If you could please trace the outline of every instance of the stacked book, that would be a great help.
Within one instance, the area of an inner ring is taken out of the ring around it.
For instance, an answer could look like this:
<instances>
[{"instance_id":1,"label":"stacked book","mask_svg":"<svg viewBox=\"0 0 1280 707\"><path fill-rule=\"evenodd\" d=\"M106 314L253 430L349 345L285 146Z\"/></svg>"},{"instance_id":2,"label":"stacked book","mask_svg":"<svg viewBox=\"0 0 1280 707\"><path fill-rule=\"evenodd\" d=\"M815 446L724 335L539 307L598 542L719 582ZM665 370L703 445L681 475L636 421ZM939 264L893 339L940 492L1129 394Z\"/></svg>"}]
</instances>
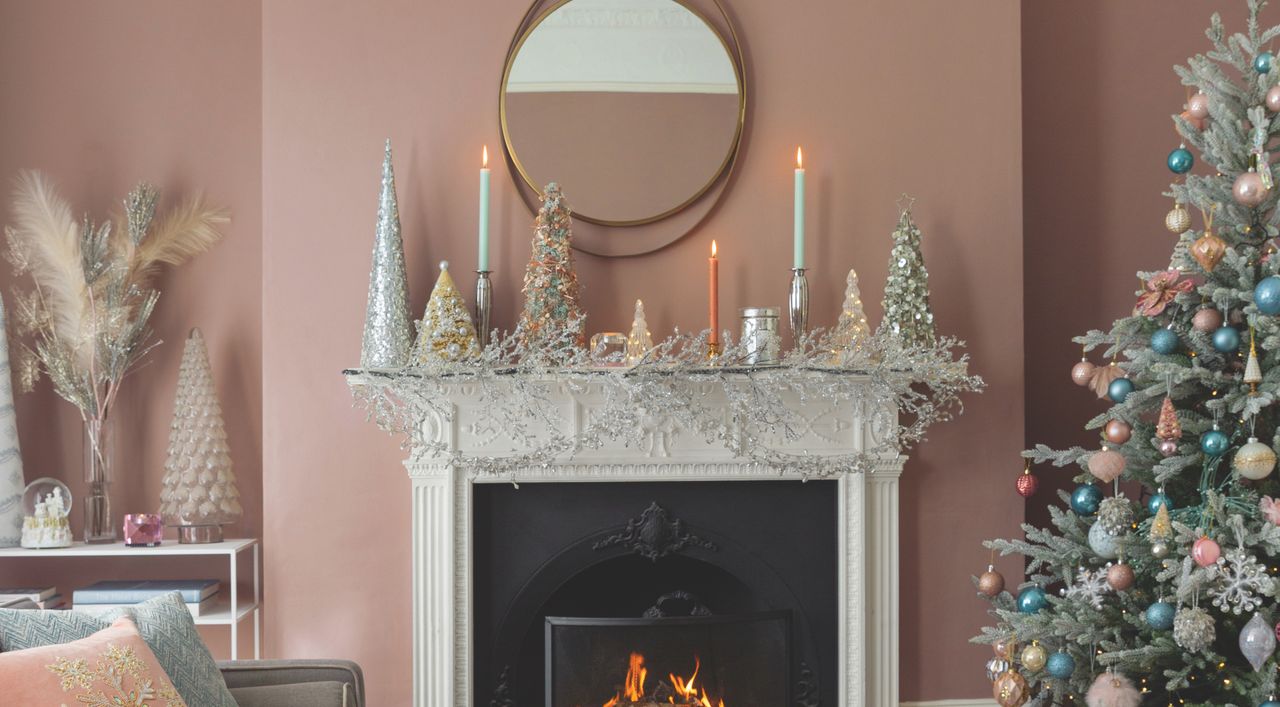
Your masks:
<instances>
[{"instance_id":1,"label":"stacked book","mask_svg":"<svg viewBox=\"0 0 1280 707\"><path fill-rule=\"evenodd\" d=\"M62 595L57 592L55 586L47 587L0 588L0 608L33 609L50 609L67 608L66 602Z\"/></svg>"},{"instance_id":2,"label":"stacked book","mask_svg":"<svg viewBox=\"0 0 1280 707\"><path fill-rule=\"evenodd\" d=\"M129 580L101 581L73 592L72 609L94 615L100 615L125 607L131 606L175 591L180 593L188 609L195 618L206 616L213 610L220 587L220 581L205 579L201 580L162 580L140 581Z\"/></svg>"}]
</instances>

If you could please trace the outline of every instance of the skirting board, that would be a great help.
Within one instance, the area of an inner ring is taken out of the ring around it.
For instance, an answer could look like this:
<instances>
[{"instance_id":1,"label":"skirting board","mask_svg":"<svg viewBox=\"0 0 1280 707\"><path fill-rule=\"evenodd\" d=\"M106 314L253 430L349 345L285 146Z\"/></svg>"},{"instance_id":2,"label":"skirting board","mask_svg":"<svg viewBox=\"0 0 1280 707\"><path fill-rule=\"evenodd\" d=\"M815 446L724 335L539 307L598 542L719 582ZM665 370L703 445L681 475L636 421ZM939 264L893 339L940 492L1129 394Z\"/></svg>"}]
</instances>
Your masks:
<instances>
[{"instance_id":1,"label":"skirting board","mask_svg":"<svg viewBox=\"0 0 1280 707\"><path fill-rule=\"evenodd\" d=\"M960 699L954 700L947 700L912 702L905 702L901 703L901 707L996 707L996 702L989 699L974 699L970 700Z\"/></svg>"}]
</instances>

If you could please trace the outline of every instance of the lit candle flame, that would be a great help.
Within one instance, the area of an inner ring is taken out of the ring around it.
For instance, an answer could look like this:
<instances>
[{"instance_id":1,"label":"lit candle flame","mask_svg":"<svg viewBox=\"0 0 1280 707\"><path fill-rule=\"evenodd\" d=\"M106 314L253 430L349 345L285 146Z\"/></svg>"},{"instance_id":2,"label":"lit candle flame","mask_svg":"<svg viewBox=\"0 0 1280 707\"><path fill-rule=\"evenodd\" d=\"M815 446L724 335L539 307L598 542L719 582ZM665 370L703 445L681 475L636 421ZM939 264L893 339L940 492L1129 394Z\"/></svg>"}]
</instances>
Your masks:
<instances>
[{"instance_id":1,"label":"lit candle flame","mask_svg":"<svg viewBox=\"0 0 1280 707\"><path fill-rule=\"evenodd\" d=\"M711 257L717 257L717 244L714 238L711 247Z\"/></svg>"},{"instance_id":2,"label":"lit candle flame","mask_svg":"<svg viewBox=\"0 0 1280 707\"><path fill-rule=\"evenodd\" d=\"M487 144L482 149L482 168L487 168L488 160Z\"/></svg>"},{"instance_id":3,"label":"lit candle flame","mask_svg":"<svg viewBox=\"0 0 1280 707\"><path fill-rule=\"evenodd\" d=\"M796 156L796 165L797 169L803 168L802 148L797 147Z\"/></svg>"}]
</instances>

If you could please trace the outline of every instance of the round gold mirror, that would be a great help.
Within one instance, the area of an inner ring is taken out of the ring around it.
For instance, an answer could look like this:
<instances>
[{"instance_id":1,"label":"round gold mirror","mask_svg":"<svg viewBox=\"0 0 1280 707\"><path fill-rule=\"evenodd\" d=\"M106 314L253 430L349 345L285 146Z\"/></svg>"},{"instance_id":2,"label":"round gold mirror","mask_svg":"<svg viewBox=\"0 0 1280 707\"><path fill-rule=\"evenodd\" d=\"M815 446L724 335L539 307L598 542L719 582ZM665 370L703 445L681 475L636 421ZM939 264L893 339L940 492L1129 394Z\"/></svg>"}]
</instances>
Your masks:
<instances>
[{"instance_id":1,"label":"round gold mirror","mask_svg":"<svg viewBox=\"0 0 1280 707\"><path fill-rule=\"evenodd\" d=\"M500 119L509 161L523 182L536 193L552 180L561 184L577 218L606 226L638 226L669 217L698 200L726 174L736 156L742 133L745 108L744 82L737 52L707 19L684 0L559 0L527 24L508 56L500 94ZM610 237L627 238L626 230Z\"/></svg>"}]
</instances>

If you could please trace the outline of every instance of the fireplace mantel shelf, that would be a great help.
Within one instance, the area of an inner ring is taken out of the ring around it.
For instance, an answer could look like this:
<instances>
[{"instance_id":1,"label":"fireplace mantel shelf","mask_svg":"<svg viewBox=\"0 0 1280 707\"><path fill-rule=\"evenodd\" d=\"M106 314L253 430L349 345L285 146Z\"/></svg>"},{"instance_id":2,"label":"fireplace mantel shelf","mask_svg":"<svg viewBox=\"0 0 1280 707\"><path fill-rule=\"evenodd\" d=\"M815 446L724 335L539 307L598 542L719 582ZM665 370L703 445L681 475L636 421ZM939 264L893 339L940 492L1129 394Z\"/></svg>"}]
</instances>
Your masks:
<instances>
[{"instance_id":1,"label":"fireplace mantel shelf","mask_svg":"<svg viewBox=\"0 0 1280 707\"><path fill-rule=\"evenodd\" d=\"M580 448L498 475L483 472L484 459L520 458L524 440L513 438L502 423L495 424L488 403L513 383L503 376L463 377L442 384L438 377L423 387L416 387L420 377L409 371L346 371L346 376L357 398L379 388L381 411L370 404L371 415L396 414L412 445L406 466L412 487L414 705L480 707L490 696L476 695L470 678L473 647L472 564L473 488L478 483L588 483L746 481L808 478L801 470L780 468L734 453L731 446L687 427L685 416L640 410L621 410L622 419L637 426L631 435L599 437L597 447ZM785 436L757 434L788 455L867 460L862 473L833 473L837 497L839 641L838 707L898 705L898 490L905 457L886 442L896 427L898 410L892 399L876 394L874 381L849 373L834 400L815 394L782 396L797 423ZM571 439L620 397L609 397L591 377L609 378L626 375L619 371L591 373L576 370L570 375L547 374L538 380L540 401L555 413L544 418L555 428L545 433ZM735 430L732 419L742 403L724 389L735 381L755 386L771 369L736 372L716 371L705 380L687 372L671 385L692 387L679 400L697 399L699 415L721 416L726 422L715 430ZM824 378L833 374L814 370L803 375Z\"/></svg>"}]
</instances>

